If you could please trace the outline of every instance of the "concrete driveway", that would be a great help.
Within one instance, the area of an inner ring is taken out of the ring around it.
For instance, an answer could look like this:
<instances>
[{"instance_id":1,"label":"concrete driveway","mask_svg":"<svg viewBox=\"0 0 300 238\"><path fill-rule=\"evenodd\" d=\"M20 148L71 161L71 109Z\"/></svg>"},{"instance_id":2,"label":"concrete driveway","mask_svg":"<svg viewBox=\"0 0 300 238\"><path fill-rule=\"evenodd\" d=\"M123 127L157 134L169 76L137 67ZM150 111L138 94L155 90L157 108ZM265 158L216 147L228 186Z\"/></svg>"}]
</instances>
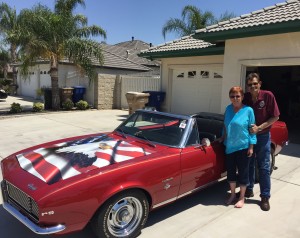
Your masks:
<instances>
[{"instance_id":1,"label":"concrete driveway","mask_svg":"<svg viewBox=\"0 0 300 238\"><path fill-rule=\"evenodd\" d=\"M272 175L272 188L271 209L268 213L261 211L259 207L259 189L256 185L254 198L248 199L243 209L236 209L232 206L223 206L228 187L225 181L157 210L151 212L146 226L139 237L146 238L154 237L193 238L237 237L250 238L256 237L271 238L277 237L292 238L300 237L300 229L299 225L300 215L300 144L291 144L284 149L276 159L277 169ZM98 111L84 111L41 114L32 114L27 116L7 117L0 116L1 129L0 146L0 160L14 152L32 145L61 138L85 134L111 130L129 115L127 111L116 110ZM5 211L0 204L0 233L1 238L21 237L26 238L32 238L43 237L34 234ZM95 237L88 226L84 231L60 237L64 238L72 238Z\"/></svg>"}]
</instances>

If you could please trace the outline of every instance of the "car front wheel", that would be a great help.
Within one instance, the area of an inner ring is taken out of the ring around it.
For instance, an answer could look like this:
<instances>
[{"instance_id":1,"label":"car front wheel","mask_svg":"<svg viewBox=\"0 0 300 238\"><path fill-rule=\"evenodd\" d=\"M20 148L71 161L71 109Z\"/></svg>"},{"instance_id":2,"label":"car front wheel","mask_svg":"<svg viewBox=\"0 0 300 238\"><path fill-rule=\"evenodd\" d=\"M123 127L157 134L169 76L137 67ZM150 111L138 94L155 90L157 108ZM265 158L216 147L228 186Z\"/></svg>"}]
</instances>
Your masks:
<instances>
[{"instance_id":1,"label":"car front wheel","mask_svg":"<svg viewBox=\"0 0 300 238\"><path fill-rule=\"evenodd\" d=\"M128 238L135 237L140 234L141 230L144 226L147 220L149 211L149 204L145 194L140 191L136 190L137 191L127 191L117 195L108 200L102 207L97 214L92 224L95 234L100 238L104 237L111 238Z\"/></svg>"}]
</instances>

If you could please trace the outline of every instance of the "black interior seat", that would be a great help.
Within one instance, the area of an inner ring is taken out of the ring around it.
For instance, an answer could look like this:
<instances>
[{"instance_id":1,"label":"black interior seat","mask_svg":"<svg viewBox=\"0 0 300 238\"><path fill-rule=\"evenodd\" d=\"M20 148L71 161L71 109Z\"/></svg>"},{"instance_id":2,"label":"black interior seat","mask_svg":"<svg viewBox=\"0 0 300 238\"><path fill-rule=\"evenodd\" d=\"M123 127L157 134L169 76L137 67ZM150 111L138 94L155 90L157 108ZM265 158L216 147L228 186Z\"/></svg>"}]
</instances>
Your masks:
<instances>
[{"instance_id":1,"label":"black interior seat","mask_svg":"<svg viewBox=\"0 0 300 238\"><path fill-rule=\"evenodd\" d=\"M223 122L219 120L204 118L196 118L199 134L200 140L205 137L213 141L217 138L221 137L223 128Z\"/></svg>"}]
</instances>

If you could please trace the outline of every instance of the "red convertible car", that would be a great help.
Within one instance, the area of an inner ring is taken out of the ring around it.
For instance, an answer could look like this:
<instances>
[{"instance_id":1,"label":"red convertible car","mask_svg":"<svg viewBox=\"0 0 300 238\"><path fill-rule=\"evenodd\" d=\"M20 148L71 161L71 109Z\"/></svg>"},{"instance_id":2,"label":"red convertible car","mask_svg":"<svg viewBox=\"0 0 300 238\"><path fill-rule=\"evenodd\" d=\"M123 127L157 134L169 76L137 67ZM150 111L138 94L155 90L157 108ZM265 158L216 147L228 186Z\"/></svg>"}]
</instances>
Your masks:
<instances>
[{"instance_id":1,"label":"red convertible car","mask_svg":"<svg viewBox=\"0 0 300 238\"><path fill-rule=\"evenodd\" d=\"M83 229L88 223L92 224L93 229L98 237L136 237L146 223L149 211L162 206L201 189L218 181L226 175L224 163L224 145L215 140L222 135L223 115L208 113L200 113L193 115L178 115L154 111L138 110L112 132L75 137L43 144L20 151L5 158L1 163L3 178L1 185L3 200L3 207L35 233L42 234L65 234ZM274 157L288 141L288 132L284 122L276 122L271 129L272 143L271 170L275 165ZM201 143L205 137L205 143Z\"/></svg>"}]
</instances>

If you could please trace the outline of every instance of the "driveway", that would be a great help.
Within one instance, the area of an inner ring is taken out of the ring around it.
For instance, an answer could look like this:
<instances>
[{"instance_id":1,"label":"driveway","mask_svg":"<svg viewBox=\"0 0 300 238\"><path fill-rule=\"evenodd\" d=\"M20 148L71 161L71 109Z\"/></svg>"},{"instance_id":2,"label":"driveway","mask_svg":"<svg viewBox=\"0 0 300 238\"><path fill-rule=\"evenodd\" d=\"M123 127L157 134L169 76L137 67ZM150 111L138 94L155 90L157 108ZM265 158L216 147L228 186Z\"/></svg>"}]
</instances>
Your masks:
<instances>
[{"instance_id":1,"label":"driveway","mask_svg":"<svg viewBox=\"0 0 300 238\"><path fill-rule=\"evenodd\" d=\"M5 99L0 99L0 115L8 112L10 109L12 103L19 103L24 111L32 111L32 107L34 102L40 102L40 100L37 100L30 97L18 96L9 96Z\"/></svg>"},{"instance_id":2,"label":"driveway","mask_svg":"<svg viewBox=\"0 0 300 238\"><path fill-rule=\"evenodd\" d=\"M226 181L222 181L218 184L155 211L151 212L146 226L139 237L144 238L162 237L183 238L190 238L240 237L249 238L258 237L271 238L278 237L291 238L300 237L300 229L299 225L300 215L300 144L289 144L276 159L277 169L272 175L272 188L271 209L268 213L261 211L259 207L259 187L255 186L255 198L248 199L243 209L236 209L231 206L223 206L228 187ZM0 146L0 160L16 151L40 143L56 139L78 135L112 130L127 117L128 112L120 110L108 110L102 111L92 110L90 111L62 112L43 114L31 114L26 116L8 117L0 116L1 129ZM5 211L0 204L0 222L1 238L9 238L13 237L34 238L43 237L34 234ZM63 238L75 238L94 237L89 227L81 231L73 234L61 236Z\"/></svg>"}]
</instances>

